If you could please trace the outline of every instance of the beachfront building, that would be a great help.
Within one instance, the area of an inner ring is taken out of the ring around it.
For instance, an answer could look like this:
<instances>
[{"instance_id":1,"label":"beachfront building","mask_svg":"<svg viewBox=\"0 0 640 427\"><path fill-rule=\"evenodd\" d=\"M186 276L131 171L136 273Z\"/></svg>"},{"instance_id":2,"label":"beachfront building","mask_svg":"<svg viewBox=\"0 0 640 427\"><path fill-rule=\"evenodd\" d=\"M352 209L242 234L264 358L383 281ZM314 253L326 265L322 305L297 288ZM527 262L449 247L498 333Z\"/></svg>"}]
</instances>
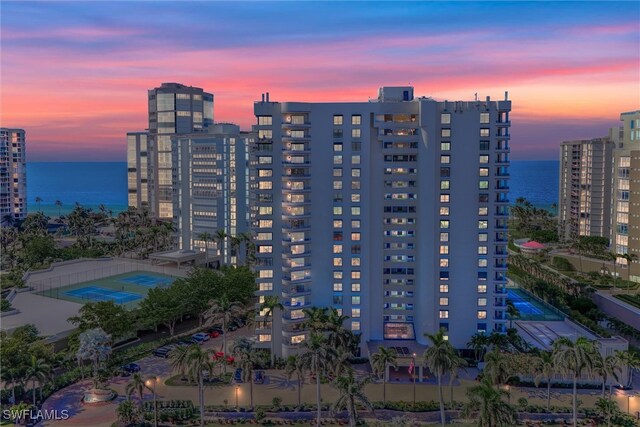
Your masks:
<instances>
[{"instance_id":1,"label":"beachfront building","mask_svg":"<svg viewBox=\"0 0 640 427\"><path fill-rule=\"evenodd\" d=\"M210 263L235 265L245 263L246 247L248 242L238 238L248 232L249 207L248 147L253 141L253 134L240 131L238 125L219 123L208 127L208 133L197 133L172 137L173 152L172 157L174 174L173 183L174 192L173 205L174 225L177 231L177 245L180 249L206 252L206 260ZM228 237L220 238L222 231Z\"/></svg>"},{"instance_id":2,"label":"beachfront building","mask_svg":"<svg viewBox=\"0 0 640 427\"><path fill-rule=\"evenodd\" d=\"M471 336L479 331L505 331L510 116L511 101L505 100L439 101L425 97L415 98L413 87L381 87L377 98L368 102L334 103L271 102L268 94L254 104L258 136L251 153L252 193L252 224L257 246L258 296L277 295L285 307L272 318L275 334L271 336L271 324L259 317L256 331L259 344L268 348L272 339L276 354L285 355L297 351L306 338L304 307L334 307L349 318L345 326L361 336L363 346L370 340L402 340L426 344L425 334L443 329L455 347L465 347Z\"/></svg>"},{"instance_id":3,"label":"beachfront building","mask_svg":"<svg viewBox=\"0 0 640 427\"><path fill-rule=\"evenodd\" d=\"M160 86L148 91L148 128L146 154L147 152L147 182L143 183L143 177L136 178L136 197L130 197L130 206L142 207L142 195L146 188L148 205L152 216L160 219L173 220L172 156L172 137L200 132L206 132L207 127L213 123L213 94L205 92L200 88L188 86L177 83L164 83ZM143 151L137 152L129 149L129 156L134 155L141 157ZM138 162L129 157L127 161L131 164Z\"/></svg>"},{"instance_id":4,"label":"beachfront building","mask_svg":"<svg viewBox=\"0 0 640 427\"><path fill-rule=\"evenodd\" d=\"M581 236L599 236L608 238L610 234L611 212L611 174L612 154L614 143L607 137L585 140L564 141L560 145L560 173L558 213L559 217L559 237L563 240L572 241Z\"/></svg>"},{"instance_id":5,"label":"beachfront building","mask_svg":"<svg viewBox=\"0 0 640 427\"><path fill-rule=\"evenodd\" d=\"M23 129L7 128L0 128L0 220L3 225L10 225L16 220L23 220L27 215L26 169L26 145L25 132Z\"/></svg>"},{"instance_id":6,"label":"beachfront building","mask_svg":"<svg viewBox=\"0 0 640 427\"><path fill-rule=\"evenodd\" d=\"M613 153L612 193L614 198L612 205L611 248L615 253L634 255L640 259L640 110L622 113L620 117L623 123L618 133L614 128L612 132L620 136ZM618 257L617 261L627 271L620 272L621 277L640 283L640 260L636 259L630 265L625 257Z\"/></svg>"},{"instance_id":7,"label":"beachfront building","mask_svg":"<svg viewBox=\"0 0 640 427\"><path fill-rule=\"evenodd\" d=\"M129 132L127 135L127 150L128 206L139 208L148 207L149 203L148 178L148 132Z\"/></svg>"}]
</instances>

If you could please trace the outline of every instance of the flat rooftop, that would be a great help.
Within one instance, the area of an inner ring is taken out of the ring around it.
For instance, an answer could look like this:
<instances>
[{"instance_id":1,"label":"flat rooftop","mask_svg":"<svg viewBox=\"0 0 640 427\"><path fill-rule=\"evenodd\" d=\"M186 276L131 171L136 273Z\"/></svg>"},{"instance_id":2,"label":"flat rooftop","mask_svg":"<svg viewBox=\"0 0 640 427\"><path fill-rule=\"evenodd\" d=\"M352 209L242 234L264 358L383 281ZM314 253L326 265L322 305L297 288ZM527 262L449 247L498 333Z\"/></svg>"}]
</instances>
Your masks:
<instances>
[{"instance_id":1,"label":"flat rooftop","mask_svg":"<svg viewBox=\"0 0 640 427\"><path fill-rule=\"evenodd\" d=\"M573 341L580 337L584 337L590 340L596 340L600 338L595 334L568 320L558 321L530 321L518 320L513 322L521 337L527 341L531 345L542 350L550 350L553 342L559 338L568 338Z\"/></svg>"}]
</instances>

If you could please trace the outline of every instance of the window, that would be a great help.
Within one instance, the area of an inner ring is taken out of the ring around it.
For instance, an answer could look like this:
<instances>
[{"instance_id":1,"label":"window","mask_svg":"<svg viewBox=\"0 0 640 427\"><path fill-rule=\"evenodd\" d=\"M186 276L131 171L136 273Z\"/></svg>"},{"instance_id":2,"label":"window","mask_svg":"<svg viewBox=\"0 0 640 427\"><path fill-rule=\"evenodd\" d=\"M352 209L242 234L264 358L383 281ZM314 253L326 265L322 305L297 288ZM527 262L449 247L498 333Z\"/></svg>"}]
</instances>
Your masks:
<instances>
[{"instance_id":1,"label":"window","mask_svg":"<svg viewBox=\"0 0 640 427\"><path fill-rule=\"evenodd\" d=\"M440 245L439 253L443 255L445 255L449 253L449 246L447 245Z\"/></svg>"},{"instance_id":2,"label":"window","mask_svg":"<svg viewBox=\"0 0 640 427\"><path fill-rule=\"evenodd\" d=\"M338 282L334 282L333 285L333 290L336 292L341 292L342 290L342 283Z\"/></svg>"},{"instance_id":3,"label":"window","mask_svg":"<svg viewBox=\"0 0 640 427\"><path fill-rule=\"evenodd\" d=\"M258 131L258 138L261 139L271 139L272 137L272 130L270 129L266 130L262 130L262 129Z\"/></svg>"},{"instance_id":4,"label":"window","mask_svg":"<svg viewBox=\"0 0 640 427\"><path fill-rule=\"evenodd\" d=\"M441 124L450 124L451 122L451 114L449 113L441 113Z\"/></svg>"},{"instance_id":5,"label":"window","mask_svg":"<svg viewBox=\"0 0 640 427\"><path fill-rule=\"evenodd\" d=\"M351 227L355 229L359 229L360 227L360 220L352 220L351 223Z\"/></svg>"},{"instance_id":6,"label":"window","mask_svg":"<svg viewBox=\"0 0 640 427\"><path fill-rule=\"evenodd\" d=\"M362 235L358 232L355 232L351 233L351 240L354 241L359 241L361 236Z\"/></svg>"},{"instance_id":7,"label":"window","mask_svg":"<svg viewBox=\"0 0 640 427\"><path fill-rule=\"evenodd\" d=\"M448 293L449 291L449 285L445 284L440 284L439 287L439 292L442 293Z\"/></svg>"},{"instance_id":8,"label":"window","mask_svg":"<svg viewBox=\"0 0 640 427\"><path fill-rule=\"evenodd\" d=\"M351 288L352 292L360 292L361 288L361 287L360 283L352 283Z\"/></svg>"},{"instance_id":9,"label":"window","mask_svg":"<svg viewBox=\"0 0 640 427\"><path fill-rule=\"evenodd\" d=\"M479 171L479 176L484 177L490 176L489 175L489 168L480 168Z\"/></svg>"},{"instance_id":10,"label":"window","mask_svg":"<svg viewBox=\"0 0 640 427\"><path fill-rule=\"evenodd\" d=\"M440 215L443 216L448 216L450 212L450 208L448 207L443 207L445 206L441 207L440 208Z\"/></svg>"},{"instance_id":11,"label":"window","mask_svg":"<svg viewBox=\"0 0 640 427\"><path fill-rule=\"evenodd\" d=\"M477 292L480 293L486 293L487 291L487 285L478 285L477 288Z\"/></svg>"},{"instance_id":12,"label":"window","mask_svg":"<svg viewBox=\"0 0 640 427\"><path fill-rule=\"evenodd\" d=\"M449 260L446 258L441 258L439 264L439 266L445 268L449 266Z\"/></svg>"},{"instance_id":13,"label":"window","mask_svg":"<svg viewBox=\"0 0 640 427\"><path fill-rule=\"evenodd\" d=\"M483 137L488 137L490 136L490 132L489 128L481 128L480 131L480 136Z\"/></svg>"},{"instance_id":14,"label":"window","mask_svg":"<svg viewBox=\"0 0 640 427\"><path fill-rule=\"evenodd\" d=\"M441 194L440 197L440 202L443 203L449 203L450 201L450 195L448 194Z\"/></svg>"},{"instance_id":15,"label":"window","mask_svg":"<svg viewBox=\"0 0 640 427\"><path fill-rule=\"evenodd\" d=\"M447 310L439 310L439 318L441 319L445 319L449 318L449 311Z\"/></svg>"},{"instance_id":16,"label":"window","mask_svg":"<svg viewBox=\"0 0 640 427\"><path fill-rule=\"evenodd\" d=\"M352 216L359 216L361 212L361 208L357 206L353 207L351 207L351 212Z\"/></svg>"},{"instance_id":17,"label":"window","mask_svg":"<svg viewBox=\"0 0 640 427\"><path fill-rule=\"evenodd\" d=\"M359 156L361 155L352 155L352 164L360 164L361 157Z\"/></svg>"},{"instance_id":18,"label":"window","mask_svg":"<svg viewBox=\"0 0 640 427\"><path fill-rule=\"evenodd\" d=\"M439 300L439 305L444 306L448 306L449 300L449 298L447 297L440 297Z\"/></svg>"},{"instance_id":19,"label":"window","mask_svg":"<svg viewBox=\"0 0 640 427\"><path fill-rule=\"evenodd\" d=\"M440 228L443 229L448 229L450 224L449 220L440 220Z\"/></svg>"},{"instance_id":20,"label":"window","mask_svg":"<svg viewBox=\"0 0 640 427\"><path fill-rule=\"evenodd\" d=\"M270 156L258 156L258 163L261 164L272 164L272 157Z\"/></svg>"},{"instance_id":21,"label":"window","mask_svg":"<svg viewBox=\"0 0 640 427\"><path fill-rule=\"evenodd\" d=\"M360 318L361 309L359 308L352 308L351 313L351 317L354 318Z\"/></svg>"},{"instance_id":22,"label":"window","mask_svg":"<svg viewBox=\"0 0 640 427\"><path fill-rule=\"evenodd\" d=\"M477 313L477 318L482 320L487 318L487 312L484 310L478 310Z\"/></svg>"},{"instance_id":23,"label":"window","mask_svg":"<svg viewBox=\"0 0 640 427\"><path fill-rule=\"evenodd\" d=\"M258 116L258 125L263 125L268 126L272 125L272 116Z\"/></svg>"},{"instance_id":24,"label":"window","mask_svg":"<svg viewBox=\"0 0 640 427\"><path fill-rule=\"evenodd\" d=\"M480 155L479 158L479 163L484 164L489 163L489 156L487 155Z\"/></svg>"},{"instance_id":25,"label":"window","mask_svg":"<svg viewBox=\"0 0 640 427\"><path fill-rule=\"evenodd\" d=\"M443 190L449 190L450 188L450 181L448 180L442 180L440 183L440 189Z\"/></svg>"},{"instance_id":26,"label":"window","mask_svg":"<svg viewBox=\"0 0 640 427\"><path fill-rule=\"evenodd\" d=\"M354 331L359 331L361 328L361 323L358 321L352 321L351 324L351 330Z\"/></svg>"},{"instance_id":27,"label":"window","mask_svg":"<svg viewBox=\"0 0 640 427\"><path fill-rule=\"evenodd\" d=\"M351 124L354 125L361 125L361 115L352 115L352 119Z\"/></svg>"},{"instance_id":28,"label":"window","mask_svg":"<svg viewBox=\"0 0 640 427\"><path fill-rule=\"evenodd\" d=\"M480 113L480 123L483 124L488 124L490 119L490 114L487 112L484 112Z\"/></svg>"},{"instance_id":29,"label":"window","mask_svg":"<svg viewBox=\"0 0 640 427\"><path fill-rule=\"evenodd\" d=\"M333 151L336 152L342 152L343 150L343 144L341 143L334 143L333 146Z\"/></svg>"},{"instance_id":30,"label":"window","mask_svg":"<svg viewBox=\"0 0 640 427\"><path fill-rule=\"evenodd\" d=\"M488 214L488 207L479 207L478 214L480 216L487 216Z\"/></svg>"},{"instance_id":31,"label":"window","mask_svg":"<svg viewBox=\"0 0 640 427\"><path fill-rule=\"evenodd\" d=\"M481 255L487 255L488 251L488 247L486 246L479 246L478 249L478 254Z\"/></svg>"},{"instance_id":32,"label":"window","mask_svg":"<svg viewBox=\"0 0 640 427\"><path fill-rule=\"evenodd\" d=\"M446 138L450 137L451 135L451 129L447 129L449 128L445 129L441 129L441 137Z\"/></svg>"},{"instance_id":33,"label":"window","mask_svg":"<svg viewBox=\"0 0 640 427\"><path fill-rule=\"evenodd\" d=\"M333 189L335 190L339 190L343 188L343 184L342 181L333 181Z\"/></svg>"},{"instance_id":34,"label":"window","mask_svg":"<svg viewBox=\"0 0 640 427\"><path fill-rule=\"evenodd\" d=\"M448 155L442 155L441 154L440 159L441 164L449 164L450 162L450 156Z\"/></svg>"},{"instance_id":35,"label":"window","mask_svg":"<svg viewBox=\"0 0 640 427\"><path fill-rule=\"evenodd\" d=\"M260 169L258 173L258 176L261 177L270 177L273 175L273 171L270 169Z\"/></svg>"},{"instance_id":36,"label":"window","mask_svg":"<svg viewBox=\"0 0 640 427\"><path fill-rule=\"evenodd\" d=\"M478 298L478 306L482 307L487 306L487 298L481 297L483 298Z\"/></svg>"},{"instance_id":37,"label":"window","mask_svg":"<svg viewBox=\"0 0 640 427\"><path fill-rule=\"evenodd\" d=\"M342 155L334 155L333 158L333 163L334 165L338 165L342 164Z\"/></svg>"},{"instance_id":38,"label":"window","mask_svg":"<svg viewBox=\"0 0 640 427\"><path fill-rule=\"evenodd\" d=\"M261 181L260 183L259 181L259 186L258 186L260 190L271 190L272 188L272 184L274 184L270 181Z\"/></svg>"},{"instance_id":39,"label":"window","mask_svg":"<svg viewBox=\"0 0 640 427\"><path fill-rule=\"evenodd\" d=\"M478 241L480 242L484 242L488 241L488 234L486 233L479 233L478 237Z\"/></svg>"},{"instance_id":40,"label":"window","mask_svg":"<svg viewBox=\"0 0 640 427\"><path fill-rule=\"evenodd\" d=\"M352 129L352 130L351 134L352 138L360 138L361 136L361 130L359 129Z\"/></svg>"},{"instance_id":41,"label":"window","mask_svg":"<svg viewBox=\"0 0 640 427\"><path fill-rule=\"evenodd\" d=\"M451 145L450 142L441 142L441 151L449 151L451 149Z\"/></svg>"},{"instance_id":42,"label":"window","mask_svg":"<svg viewBox=\"0 0 640 427\"><path fill-rule=\"evenodd\" d=\"M343 246L339 244L335 244L334 246L333 244L333 253L336 254L341 254L343 251Z\"/></svg>"},{"instance_id":43,"label":"window","mask_svg":"<svg viewBox=\"0 0 640 427\"><path fill-rule=\"evenodd\" d=\"M479 180L479 189L488 189L489 185L489 181L485 180L481 180L480 182Z\"/></svg>"},{"instance_id":44,"label":"window","mask_svg":"<svg viewBox=\"0 0 640 427\"><path fill-rule=\"evenodd\" d=\"M333 223L333 227L336 228L341 229L343 226L343 221L341 220L334 220Z\"/></svg>"},{"instance_id":45,"label":"window","mask_svg":"<svg viewBox=\"0 0 640 427\"><path fill-rule=\"evenodd\" d=\"M333 207L333 214L336 215L342 215L342 207Z\"/></svg>"},{"instance_id":46,"label":"window","mask_svg":"<svg viewBox=\"0 0 640 427\"><path fill-rule=\"evenodd\" d=\"M360 177L361 175L361 169L357 168L355 168L351 170L351 176L354 177Z\"/></svg>"},{"instance_id":47,"label":"window","mask_svg":"<svg viewBox=\"0 0 640 427\"><path fill-rule=\"evenodd\" d=\"M333 266L340 267L338 266L342 266L342 258L333 258Z\"/></svg>"},{"instance_id":48,"label":"window","mask_svg":"<svg viewBox=\"0 0 640 427\"><path fill-rule=\"evenodd\" d=\"M484 258L480 258L479 260L478 258L478 267L482 268L486 268L488 264L488 260Z\"/></svg>"},{"instance_id":49,"label":"window","mask_svg":"<svg viewBox=\"0 0 640 427\"><path fill-rule=\"evenodd\" d=\"M478 223L478 228L481 229L487 229L488 227L488 221L486 220L479 220Z\"/></svg>"},{"instance_id":50,"label":"window","mask_svg":"<svg viewBox=\"0 0 640 427\"><path fill-rule=\"evenodd\" d=\"M333 118L333 124L336 125L342 125L343 123L343 116L341 115L334 115Z\"/></svg>"},{"instance_id":51,"label":"window","mask_svg":"<svg viewBox=\"0 0 640 427\"><path fill-rule=\"evenodd\" d=\"M352 296L351 299L351 304L354 305L360 305L361 296Z\"/></svg>"},{"instance_id":52,"label":"window","mask_svg":"<svg viewBox=\"0 0 640 427\"><path fill-rule=\"evenodd\" d=\"M440 235L440 242L448 242L449 240L449 233L445 232L441 232Z\"/></svg>"},{"instance_id":53,"label":"window","mask_svg":"<svg viewBox=\"0 0 640 427\"><path fill-rule=\"evenodd\" d=\"M336 177L342 177L342 168L334 168L333 171L333 176Z\"/></svg>"}]
</instances>

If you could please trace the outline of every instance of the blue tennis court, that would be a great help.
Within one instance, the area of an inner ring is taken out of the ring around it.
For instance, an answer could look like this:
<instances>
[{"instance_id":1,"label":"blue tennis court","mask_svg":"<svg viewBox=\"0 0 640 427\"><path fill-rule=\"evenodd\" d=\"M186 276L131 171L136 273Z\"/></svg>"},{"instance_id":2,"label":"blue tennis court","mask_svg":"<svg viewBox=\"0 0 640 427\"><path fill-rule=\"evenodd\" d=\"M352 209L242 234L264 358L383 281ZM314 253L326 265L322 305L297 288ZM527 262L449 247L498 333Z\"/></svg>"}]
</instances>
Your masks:
<instances>
[{"instance_id":1,"label":"blue tennis court","mask_svg":"<svg viewBox=\"0 0 640 427\"><path fill-rule=\"evenodd\" d=\"M545 306L543 302L539 301L521 289L507 289L507 298L512 301L514 306L519 312L518 318L522 320L563 320L555 311L550 308Z\"/></svg>"},{"instance_id":2,"label":"blue tennis court","mask_svg":"<svg viewBox=\"0 0 640 427\"><path fill-rule=\"evenodd\" d=\"M153 288L160 286L167 286L173 282L173 278L154 276L146 274L136 274L136 275L120 279L121 282L126 283L133 284L146 287Z\"/></svg>"},{"instance_id":3,"label":"blue tennis court","mask_svg":"<svg viewBox=\"0 0 640 427\"><path fill-rule=\"evenodd\" d=\"M117 304L124 304L141 299L142 295L132 293L123 291L119 291L95 286L88 286L64 292L66 295L88 301L112 301Z\"/></svg>"}]
</instances>

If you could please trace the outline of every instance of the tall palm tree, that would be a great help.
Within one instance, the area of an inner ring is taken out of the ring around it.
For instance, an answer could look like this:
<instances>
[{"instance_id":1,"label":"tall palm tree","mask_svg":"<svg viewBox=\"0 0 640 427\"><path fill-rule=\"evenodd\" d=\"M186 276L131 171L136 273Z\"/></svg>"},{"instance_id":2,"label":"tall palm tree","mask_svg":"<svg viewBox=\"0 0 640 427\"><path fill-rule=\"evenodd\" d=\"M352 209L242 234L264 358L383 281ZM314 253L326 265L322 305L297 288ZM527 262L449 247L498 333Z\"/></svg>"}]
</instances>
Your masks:
<instances>
[{"instance_id":1,"label":"tall palm tree","mask_svg":"<svg viewBox=\"0 0 640 427\"><path fill-rule=\"evenodd\" d=\"M480 384L469 388L466 393L468 401L464 407L462 415L465 418L476 417L478 427L509 427L517 424L517 419L515 410L507 403L503 401L503 397L508 396L508 391L495 389L486 378Z\"/></svg>"},{"instance_id":2,"label":"tall palm tree","mask_svg":"<svg viewBox=\"0 0 640 427\"><path fill-rule=\"evenodd\" d=\"M472 335L470 340L467 344L467 347L475 351L475 356L477 362L478 362L484 359L484 355L486 351L488 343L488 336L484 333L477 333Z\"/></svg>"},{"instance_id":3,"label":"tall palm tree","mask_svg":"<svg viewBox=\"0 0 640 427\"><path fill-rule=\"evenodd\" d=\"M534 382L537 388L543 380L547 385L547 392L546 407L548 411L550 408L550 395L552 378L557 373L557 369L552 352L544 351L534 359L534 371L535 373Z\"/></svg>"},{"instance_id":4,"label":"tall palm tree","mask_svg":"<svg viewBox=\"0 0 640 427\"><path fill-rule=\"evenodd\" d=\"M269 318L271 318L271 338L270 343L271 357L271 365L273 366L275 362L274 337L274 324L273 326L274 313L276 309L284 310L284 307L277 295L269 295L264 297L264 301L262 303L259 308L261 314L263 315L265 323L269 323Z\"/></svg>"},{"instance_id":5,"label":"tall palm tree","mask_svg":"<svg viewBox=\"0 0 640 427\"><path fill-rule=\"evenodd\" d=\"M41 202L44 200L40 197L38 195L35 199L35 203L36 202L38 206L38 210L41 212L42 212L41 209Z\"/></svg>"},{"instance_id":6,"label":"tall palm tree","mask_svg":"<svg viewBox=\"0 0 640 427\"><path fill-rule=\"evenodd\" d=\"M431 342L431 344L424 353L424 358L426 365L432 373L436 376L438 384L441 424L444 426L446 422L442 384L442 377L450 371L452 366L452 360L456 355L455 350L449 341L445 339L443 330L441 329L435 334L424 334Z\"/></svg>"},{"instance_id":7,"label":"tall palm tree","mask_svg":"<svg viewBox=\"0 0 640 427\"><path fill-rule=\"evenodd\" d=\"M616 351L615 354L618 359L620 363L627 367L626 377L625 382L623 385L627 387L631 387L633 380L633 371L640 368L640 358L635 352L628 350L623 351Z\"/></svg>"},{"instance_id":8,"label":"tall palm tree","mask_svg":"<svg viewBox=\"0 0 640 427\"><path fill-rule=\"evenodd\" d=\"M554 362L561 372L573 378L573 397L572 401L573 421L574 427L577 427L577 383L579 378L585 373L590 374L594 366L594 362L596 357L596 351L593 342L583 337L579 337L575 342L566 337L562 337L554 341L552 347Z\"/></svg>"},{"instance_id":9,"label":"tall palm tree","mask_svg":"<svg viewBox=\"0 0 640 427\"><path fill-rule=\"evenodd\" d=\"M519 311L514 304L512 300L508 299L507 300L506 305L507 308L506 312L510 322L509 326L510 330L513 326L513 320L519 317L520 316L520 312Z\"/></svg>"},{"instance_id":10,"label":"tall palm tree","mask_svg":"<svg viewBox=\"0 0 640 427\"><path fill-rule=\"evenodd\" d=\"M494 386L498 388L508 380L512 373L511 365L508 354L502 352L497 348L485 354L485 364L483 372Z\"/></svg>"},{"instance_id":11,"label":"tall palm tree","mask_svg":"<svg viewBox=\"0 0 640 427\"><path fill-rule=\"evenodd\" d=\"M143 405L144 393L145 389L149 389L145 383L144 379L140 373L134 373L132 377L127 384L125 390L127 399L131 399L132 395L137 393L139 398L139 408L141 412L143 409Z\"/></svg>"},{"instance_id":12,"label":"tall palm tree","mask_svg":"<svg viewBox=\"0 0 640 427\"><path fill-rule=\"evenodd\" d=\"M386 406L386 384L388 380L387 369L391 367L397 368L397 351L391 348L387 348L383 346L378 346L378 352L373 354L371 358L372 367L375 374L382 377L383 381L383 402Z\"/></svg>"},{"instance_id":13,"label":"tall palm tree","mask_svg":"<svg viewBox=\"0 0 640 427\"><path fill-rule=\"evenodd\" d=\"M295 373L297 380L297 388L298 406L301 406L301 391L303 384L304 377L306 370L303 358L298 354L291 355L286 359L285 370L289 381L291 377Z\"/></svg>"},{"instance_id":14,"label":"tall palm tree","mask_svg":"<svg viewBox=\"0 0 640 427\"><path fill-rule=\"evenodd\" d=\"M190 346L178 346L172 350L169 354L170 364L171 368L175 371L180 371L182 378L184 379L189 368L188 360L190 352Z\"/></svg>"},{"instance_id":15,"label":"tall palm tree","mask_svg":"<svg viewBox=\"0 0 640 427\"><path fill-rule=\"evenodd\" d=\"M217 249L220 253L221 257L223 255L222 251L224 247L224 243L228 235L224 229L220 229L216 231L214 238L217 244Z\"/></svg>"},{"instance_id":16,"label":"tall palm tree","mask_svg":"<svg viewBox=\"0 0 640 427\"><path fill-rule=\"evenodd\" d=\"M618 358L614 355L604 356L597 351L594 358L594 363L593 372L600 376L602 382L601 397L605 397L606 384L609 378L619 381L619 373L621 370Z\"/></svg>"},{"instance_id":17,"label":"tall palm tree","mask_svg":"<svg viewBox=\"0 0 640 427\"><path fill-rule=\"evenodd\" d=\"M348 351L350 350L350 344L353 339L353 335L352 331L344 327L344 322L350 317L345 315L340 314L336 308L332 307L329 310L325 320L325 330L329 333L328 335L329 345L337 350Z\"/></svg>"},{"instance_id":18,"label":"tall palm tree","mask_svg":"<svg viewBox=\"0 0 640 427\"><path fill-rule=\"evenodd\" d=\"M450 403L453 408L453 385L455 381L458 377L460 371L465 369L468 365L467 361L463 358L459 356L457 352L453 356L451 360L451 366L449 380Z\"/></svg>"},{"instance_id":19,"label":"tall palm tree","mask_svg":"<svg viewBox=\"0 0 640 427\"><path fill-rule=\"evenodd\" d=\"M61 215L61 208L63 204L60 200L56 200L55 202L55 206L58 207L58 212L59 214L58 216L60 219Z\"/></svg>"},{"instance_id":20,"label":"tall palm tree","mask_svg":"<svg viewBox=\"0 0 640 427\"><path fill-rule=\"evenodd\" d=\"M328 318L327 313L328 309L326 308L312 307L303 309L306 319L304 323L304 327L309 329L313 332L321 332L326 330Z\"/></svg>"},{"instance_id":21,"label":"tall palm tree","mask_svg":"<svg viewBox=\"0 0 640 427\"><path fill-rule=\"evenodd\" d=\"M209 253L209 247L208 242L212 241L214 238L212 234L207 232L203 232L198 235L198 239L203 241L205 246L205 264L207 260Z\"/></svg>"},{"instance_id":22,"label":"tall palm tree","mask_svg":"<svg viewBox=\"0 0 640 427\"><path fill-rule=\"evenodd\" d=\"M349 368L346 374L337 378L333 381L332 385L340 393L332 408L333 412L346 408L349 416L349 426L354 427L358 424L357 407L357 402L366 408L372 410L373 408L372 404L369 400L364 390L365 385L371 381L371 377L367 376L361 379L355 379L354 370Z\"/></svg>"},{"instance_id":23,"label":"tall palm tree","mask_svg":"<svg viewBox=\"0 0 640 427\"><path fill-rule=\"evenodd\" d=\"M203 317L205 318L205 326L209 326L217 322L221 322L223 331L223 348L224 358L226 361L227 349L227 325L233 320L237 319L245 310L243 306L237 301L230 301L226 294L223 294L220 298L210 301L210 308L203 313ZM226 375L226 363L223 363L223 371Z\"/></svg>"},{"instance_id":24,"label":"tall palm tree","mask_svg":"<svg viewBox=\"0 0 640 427\"><path fill-rule=\"evenodd\" d=\"M335 356L335 350L328 345L327 339L324 335L315 332L311 332L309 339L304 342L304 351L301 356L305 366L315 377L316 381L317 407L317 413L316 426L319 427L321 422L321 390L320 392L321 377L326 371Z\"/></svg>"},{"instance_id":25,"label":"tall palm tree","mask_svg":"<svg viewBox=\"0 0 640 427\"><path fill-rule=\"evenodd\" d=\"M200 345L189 346L188 356L186 358L186 363L188 366L188 373L190 377L196 379L198 386L198 393L200 412L200 427L204 426L204 372L206 371L211 374L215 368L214 357L214 351L210 349L205 351Z\"/></svg>"},{"instance_id":26,"label":"tall palm tree","mask_svg":"<svg viewBox=\"0 0 640 427\"><path fill-rule=\"evenodd\" d=\"M33 404L35 407L36 403L36 382L38 383L40 388L42 387L49 377L49 375L51 372L51 367L45 360L41 358L37 358L35 355L31 355L31 360L26 370L25 375L25 382L32 381Z\"/></svg>"},{"instance_id":27,"label":"tall palm tree","mask_svg":"<svg viewBox=\"0 0 640 427\"><path fill-rule=\"evenodd\" d=\"M253 343L246 338L243 337L236 340L233 351L233 354L236 360L238 367L242 369L242 373L243 381L249 383L250 387L250 407L252 411L254 407L253 390L253 377L254 367L257 365L262 365L264 362L262 354L253 347Z\"/></svg>"},{"instance_id":28,"label":"tall palm tree","mask_svg":"<svg viewBox=\"0 0 640 427\"><path fill-rule=\"evenodd\" d=\"M2 224L7 226L8 227L12 227L15 225L16 221L16 220L13 214L11 213L7 213L3 215L2 220Z\"/></svg>"},{"instance_id":29,"label":"tall palm tree","mask_svg":"<svg viewBox=\"0 0 640 427\"><path fill-rule=\"evenodd\" d=\"M632 264L634 261L638 259L638 257L636 254L626 253L621 255L621 258L625 259L627 262L627 280L630 280L630 276ZM629 287L626 288L629 289Z\"/></svg>"}]
</instances>

